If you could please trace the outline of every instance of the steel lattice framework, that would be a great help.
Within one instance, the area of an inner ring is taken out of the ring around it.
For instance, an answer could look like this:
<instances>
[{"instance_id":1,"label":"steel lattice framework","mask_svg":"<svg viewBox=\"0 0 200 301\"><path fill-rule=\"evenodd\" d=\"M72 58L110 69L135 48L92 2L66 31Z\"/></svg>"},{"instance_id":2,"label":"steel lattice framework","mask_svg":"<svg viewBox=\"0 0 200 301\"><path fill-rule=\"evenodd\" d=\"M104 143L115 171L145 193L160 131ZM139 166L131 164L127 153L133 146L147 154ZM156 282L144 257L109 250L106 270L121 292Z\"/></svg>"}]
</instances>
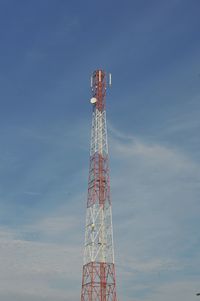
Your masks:
<instances>
[{"instance_id":1,"label":"steel lattice framework","mask_svg":"<svg viewBox=\"0 0 200 301\"><path fill-rule=\"evenodd\" d=\"M91 80L93 113L92 114L92 128L91 137L90 158L87 207L86 216L85 238L84 253L84 260L82 280L82 284L81 301L116 301L116 285L114 260L113 241L112 219L112 215L110 195L110 180L109 175L108 152L106 117L105 103L106 93L106 73L102 70L97 70L93 72Z\"/></svg>"}]
</instances>

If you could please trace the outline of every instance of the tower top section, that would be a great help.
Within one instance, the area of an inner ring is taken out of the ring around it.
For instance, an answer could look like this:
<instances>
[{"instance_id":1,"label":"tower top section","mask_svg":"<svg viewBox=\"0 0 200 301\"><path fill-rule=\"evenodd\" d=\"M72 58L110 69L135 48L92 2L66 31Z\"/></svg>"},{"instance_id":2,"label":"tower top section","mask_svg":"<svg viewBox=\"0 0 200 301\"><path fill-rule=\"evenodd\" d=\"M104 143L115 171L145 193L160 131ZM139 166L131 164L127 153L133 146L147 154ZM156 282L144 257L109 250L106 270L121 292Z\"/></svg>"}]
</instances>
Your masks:
<instances>
[{"instance_id":1,"label":"tower top section","mask_svg":"<svg viewBox=\"0 0 200 301\"><path fill-rule=\"evenodd\" d=\"M94 71L91 77L91 83L92 97L90 102L94 105L93 106L101 112L105 110L105 106L106 104L105 102L106 98L106 94L107 82L111 87L111 75L109 72L109 77L107 80L105 71L104 71L100 69Z\"/></svg>"}]
</instances>

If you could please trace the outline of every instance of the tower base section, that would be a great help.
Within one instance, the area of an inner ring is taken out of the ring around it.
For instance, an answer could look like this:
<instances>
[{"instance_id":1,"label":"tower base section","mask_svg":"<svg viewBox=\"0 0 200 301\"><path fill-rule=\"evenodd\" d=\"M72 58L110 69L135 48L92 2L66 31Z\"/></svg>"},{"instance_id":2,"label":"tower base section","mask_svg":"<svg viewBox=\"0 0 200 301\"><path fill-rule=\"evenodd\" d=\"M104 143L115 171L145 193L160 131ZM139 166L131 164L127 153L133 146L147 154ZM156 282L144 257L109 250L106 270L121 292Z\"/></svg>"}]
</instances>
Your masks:
<instances>
[{"instance_id":1,"label":"tower base section","mask_svg":"<svg viewBox=\"0 0 200 301\"><path fill-rule=\"evenodd\" d=\"M89 263L84 265L83 268L82 289L81 296L81 301L116 301L116 288L115 271L115 267L113 263L97 262L91 262Z\"/></svg>"}]
</instances>

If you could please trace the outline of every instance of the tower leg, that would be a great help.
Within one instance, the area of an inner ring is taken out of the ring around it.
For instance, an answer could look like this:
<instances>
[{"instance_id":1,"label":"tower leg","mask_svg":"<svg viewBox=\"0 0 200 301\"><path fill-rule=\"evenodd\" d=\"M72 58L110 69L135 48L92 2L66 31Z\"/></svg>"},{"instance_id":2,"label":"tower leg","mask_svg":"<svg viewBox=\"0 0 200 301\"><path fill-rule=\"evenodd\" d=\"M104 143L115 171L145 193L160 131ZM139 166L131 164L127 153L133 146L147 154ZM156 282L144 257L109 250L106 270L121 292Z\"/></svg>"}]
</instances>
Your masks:
<instances>
[{"instance_id":1,"label":"tower leg","mask_svg":"<svg viewBox=\"0 0 200 301\"><path fill-rule=\"evenodd\" d=\"M91 262L83 266L82 290L81 297L81 301L116 301L116 295L115 272L114 263Z\"/></svg>"}]
</instances>

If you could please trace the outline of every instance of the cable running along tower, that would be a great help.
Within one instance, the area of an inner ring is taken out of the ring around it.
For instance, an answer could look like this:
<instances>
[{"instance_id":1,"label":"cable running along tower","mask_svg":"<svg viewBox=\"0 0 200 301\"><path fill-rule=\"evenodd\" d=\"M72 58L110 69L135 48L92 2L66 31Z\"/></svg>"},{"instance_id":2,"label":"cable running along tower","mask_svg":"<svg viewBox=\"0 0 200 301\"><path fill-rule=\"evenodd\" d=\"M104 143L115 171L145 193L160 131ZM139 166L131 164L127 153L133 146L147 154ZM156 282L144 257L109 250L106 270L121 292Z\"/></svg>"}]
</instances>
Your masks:
<instances>
[{"instance_id":1,"label":"cable running along tower","mask_svg":"<svg viewBox=\"0 0 200 301\"><path fill-rule=\"evenodd\" d=\"M110 193L110 183L108 157L107 131L106 122L106 87L107 81L105 72L102 70L97 70L93 72L91 79L91 84L92 94L91 103L93 107L92 118L91 147L90 145L90 161L89 172L87 205L85 234L84 259L82 282L81 301L116 301L116 284L114 258L112 220L112 215ZM109 74L109 83L111 86L111 74Z\"/></svg>"}]
</instances>

